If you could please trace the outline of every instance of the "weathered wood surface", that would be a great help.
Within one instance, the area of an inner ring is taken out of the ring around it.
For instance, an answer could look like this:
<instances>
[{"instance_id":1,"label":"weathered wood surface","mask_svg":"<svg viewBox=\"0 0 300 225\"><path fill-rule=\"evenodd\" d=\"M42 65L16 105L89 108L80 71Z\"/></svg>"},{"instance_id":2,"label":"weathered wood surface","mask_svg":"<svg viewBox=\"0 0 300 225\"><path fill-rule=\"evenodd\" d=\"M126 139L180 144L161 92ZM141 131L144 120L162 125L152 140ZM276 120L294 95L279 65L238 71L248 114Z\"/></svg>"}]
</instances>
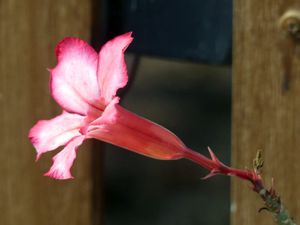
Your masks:
<instances>
[{"instance_id":1,"label":"weathered wood surface","mask_svg":"<svg viewBox=\"0 0 300 225\"><path fill-rule=\"evenodd\" d=\"M43 1L35 0L1 0L0 5L0 135L0 172L1 176L0 185L0 223L4 225L28 224L33 225L74 225L91 224L91 207L92 203L91 192L92 187L90 161L90 151L84 151L81 147L73 171L77 179L70 181L54 181L41 175L49 169L52 153L43 156L39 162L35 163L35 151L27 138L29 128L40 118L50 118L58 114L60 110L49 95L48 84L49 77L46 69L55 66L54 46L65 36L78 36L89 41L91 6L90 0Z\"/></svg>"},{"instance_id":2,"label":"weathered wood surface","mask_svg":"<svg viewBox=\"0 0 300 225\"><path fill-rule=\"evenodd\" d=\"M251 167L256 151L261 148L264 152L265 164L263 173L266 183L270 188L272 176L275 180L275 187L296 222L300 223L300 175L300 79L300 45L295 43L292 39L284 35L282 30L278 29L278 20L286 10L300 6L299 0L253 0L249 1L235 0L234 11L233 96L233 165L240 168ZM257 225L262 224L266 225L273 224L271 215L266 212L258 213L258 209L263 206L259 197L248 188L248 183L233 179L232 202L232 225Z\"/></svg>"}]
</instances>

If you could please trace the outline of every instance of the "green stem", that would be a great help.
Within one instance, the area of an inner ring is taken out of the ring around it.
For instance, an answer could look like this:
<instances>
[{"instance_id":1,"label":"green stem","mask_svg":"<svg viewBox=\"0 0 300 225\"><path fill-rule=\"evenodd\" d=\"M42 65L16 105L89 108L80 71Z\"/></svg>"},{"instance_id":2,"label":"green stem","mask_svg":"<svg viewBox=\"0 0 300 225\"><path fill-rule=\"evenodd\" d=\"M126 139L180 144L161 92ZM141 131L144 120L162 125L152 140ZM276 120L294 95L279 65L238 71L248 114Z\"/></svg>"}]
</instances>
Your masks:
<instances>
[{"instance_id":1,"label":"green stem","mask_svg":"<svg viewBox=\"0 0 300 225\"><path fill-rule=\"evenodd\" d=\"M296 224L290 216L287 210L282 203L279 196L277 196L273 190L270 191L264 188L263 188L259 190L255 190L261 197L264 201L265 203L265 207L261 209L265 209L273 214L273 216L278 225L296 225Z\"/></svg>"},{"instance_id":2,"label":"green stem","mask_svg":"<svg viewBox=\"0 0 300 225\"><path fill-rule=\"evenodd\" d=\"M277 196L273 187L268 191L264 186L263 181L261 175L261 170L263 166L263 162L262 155L260 151L258 152L256 157L253 162L254 170L242 170L229 167L220 162L213 152L209 148L209 151L211 158L205 156L190 149L186 149L184 157L185 158L194 162L210 171L210 173L204 178L208 178L220 174L237 177L241 179L250 181L253 185L253 190L258 193L263 200L266 205L260 211L264 209L272 213L278 225L297 225L290 216L288 212L283 205L278 195Z\"/></svg>"}]
</instances>

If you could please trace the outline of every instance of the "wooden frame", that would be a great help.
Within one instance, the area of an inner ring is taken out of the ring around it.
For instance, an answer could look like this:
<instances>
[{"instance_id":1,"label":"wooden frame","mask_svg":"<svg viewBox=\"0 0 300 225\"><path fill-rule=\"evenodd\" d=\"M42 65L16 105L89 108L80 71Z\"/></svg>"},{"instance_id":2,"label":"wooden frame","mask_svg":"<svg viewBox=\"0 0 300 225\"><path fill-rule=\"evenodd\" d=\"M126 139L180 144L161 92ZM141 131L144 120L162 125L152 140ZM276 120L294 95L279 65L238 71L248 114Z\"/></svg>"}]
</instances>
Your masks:
<instances>
[{"instance_id":1,"label":"wooden frame","mask_svg":"<svg viewBox=\"0 0 300 225\"><path fill-rule=\"evenodd\" d=\"M250 167L257 150L261 149L264 153L265 163L263 173L267 186L271 187L271 178L275 178L275 186L290 213L299 222L300 203L297 199L300 195L300 188L299 166L300 154L299 150L300 142L300 65L299 44L288 35L278 25L281 16L288 10L299 6L299 2L292 0L253 0L249 1L235 0L234 11L234 42L233 65L233 130L232 134L233 160L233 165L237 167ZM245 183L234 179L232 190L232 225L273 224L271 216L264 213L258 213L258 209L264 206L257 195L251 192Z\"/></svg>"},{"instance_id":2,"label":"wooden frame","mask_svg":"<svg viewBox=\"0 0 300 225\"><path fill-rule=\"evenodd\" d=\"M89 41L91 29L91 0L46 1L30 0L18 1L8 0L0 2L0 105L1 113L0 122L0 140L1 157L0 170L1 174L0 197L1 201L0 208L1 224L9 225L22 224L38 225L57 224L71 225L92 224L92 215L91 211L92 203L91 191L92 187L90 151L80 151L79 155L73 170L76 179L63 182L47 179L41 175L49 168L51 162L50 158L53 154L47 154L38 163L34 163L35 157L35 152L27 137L29 128L40 118L48 119L61 112L51 98L48 89L49 74L46 69L55 66L55 58L54 49L56 44L65 36L78 36Z\"/></svg>"}]
</instances>

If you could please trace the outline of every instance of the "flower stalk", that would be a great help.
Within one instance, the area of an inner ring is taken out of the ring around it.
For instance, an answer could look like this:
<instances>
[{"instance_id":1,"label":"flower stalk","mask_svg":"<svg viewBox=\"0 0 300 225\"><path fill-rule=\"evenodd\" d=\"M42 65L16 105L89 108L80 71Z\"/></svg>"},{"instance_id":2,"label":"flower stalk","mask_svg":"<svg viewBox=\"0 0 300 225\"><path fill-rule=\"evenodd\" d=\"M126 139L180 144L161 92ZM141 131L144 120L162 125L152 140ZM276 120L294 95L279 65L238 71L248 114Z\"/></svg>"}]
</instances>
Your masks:
<instances>
[{"instance_id":1,"label":"flower stalk","mask_svg":"<svg viewBox=\"0 0 300 225\"><path fill-rule=\"evenodd\" d=\"M217 175L224 175L237 177L244 180L250 181L252 185L252 190L259 194L259 195L264 202L264 206L258 211L266 210L273 214L274 219L278 225L297 225L290 216L287 210L282 203L280 197L276 194L273 183L269 190L264 187L263 181L261 176L263 164L264 164L262 157L261 151L258 151L256 157L253 161L253 170L242 170L229 167L220 162L216 156L210 148L208 148L211 159L201 154L189 149L187 149L183 157L190 160L204 168L210 171L208 175L203 178L204 179Z\"/></svg>"},{"instance_id":2,"label":"flower stalk","mask_svg":"<svg viewBox=\"0 0 300 225\"><path fill-rule=\"evenodd\" d=\"M238 177L242 179L250 181L250 182L259 183L258 178L255 173L247 170L242 170L229 167L225 165L221 162L219 160L210 148L208 148L211 158L211 159L201 154L189 149L187 149L184 155L184 158L194 162L204 168L210 171L208 175L204 177L204 179L217 175L221 175L234 176Z\"/></svg>"}]
</instances>

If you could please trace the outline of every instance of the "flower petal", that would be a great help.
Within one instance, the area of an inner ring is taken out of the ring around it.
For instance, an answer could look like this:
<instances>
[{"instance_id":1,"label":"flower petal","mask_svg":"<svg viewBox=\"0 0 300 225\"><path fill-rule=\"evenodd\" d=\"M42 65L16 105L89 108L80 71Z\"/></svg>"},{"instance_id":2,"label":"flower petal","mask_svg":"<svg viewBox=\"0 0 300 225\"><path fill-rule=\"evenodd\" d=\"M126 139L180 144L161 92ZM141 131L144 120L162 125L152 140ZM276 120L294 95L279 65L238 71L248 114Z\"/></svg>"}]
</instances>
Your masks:
<instances>
[{"instance_id":1,"label":"flower petal","mask_svg":"<svg viewBox=\"0 0 300 225\"><path fill-rule=\"evenodd\" d=\"M117 104L117 100L115 100L108 105L101 117L90 124L87 136L101 140L127 149L146 156L158 159L162 159L165 160L182 158L185 151L186 147L178 137L168 130L148 120L128 111Z\"/></svg>"},{"instance_id":2,"label":"flower petal","mask_svg":"<svg viewBox=\"0 0 300 225\"><path fill-rule=\"evenodd\" d=\"M65 38L56 46L56 52L58 63L55 68L50 70L51 76L50 84L51 92L53 97L64 110L71 112L86 115L89 113L97 113L102 107L99 103L100 92L98 87L96 74L98 61L98 54L87 43L80 39L76 38Z\"/></svg>"},{"instance_id":3,"label":"flower petal","mask_svg":"<svg viewBox=\"0 0 300 225\"><path fill-rule=\"evenodd\" d=\"M85 138L84 136L78 136L74 138L66 145L66 147L65 148L53 157L53 164L49 171L43 175L56 179L69 179L74 177L71 174L70 170L76 157L76 152L77 148L81 145Z\"/></svg>"},{"instance_id":4,"label":"flower petal","mask_svg":"<svg viewBox=\"0 0 300 225\"><path fill-rule=\"evenodd\" d=\"M102 99L106 105L116 96L117 89L124 87L127 83L128 79L127 70L124 58L124 53L126 49L132 41L131 32L118 36L111 40L106 43L102 48L99 54L99 62L97 74L98 76L98 81L101 92L101 101Z\"/></svg>"},{"instance_id":5,"label":"flower petal","mask_svg":"<svg viewBox=\"0 0 300 225\"><path fill-rule=\"evenodd\" d=\"M32 143L36 149L37 153L37 160L42 153L53 150L60 146L64 145L76 136L80 135L80 129L85 125L84 121L85 117L75 114L71 114L64 111L62 114L52 119L48 120L41 120L33 126L29 132L29 138Z\"/></svg>"}]
</instances>

